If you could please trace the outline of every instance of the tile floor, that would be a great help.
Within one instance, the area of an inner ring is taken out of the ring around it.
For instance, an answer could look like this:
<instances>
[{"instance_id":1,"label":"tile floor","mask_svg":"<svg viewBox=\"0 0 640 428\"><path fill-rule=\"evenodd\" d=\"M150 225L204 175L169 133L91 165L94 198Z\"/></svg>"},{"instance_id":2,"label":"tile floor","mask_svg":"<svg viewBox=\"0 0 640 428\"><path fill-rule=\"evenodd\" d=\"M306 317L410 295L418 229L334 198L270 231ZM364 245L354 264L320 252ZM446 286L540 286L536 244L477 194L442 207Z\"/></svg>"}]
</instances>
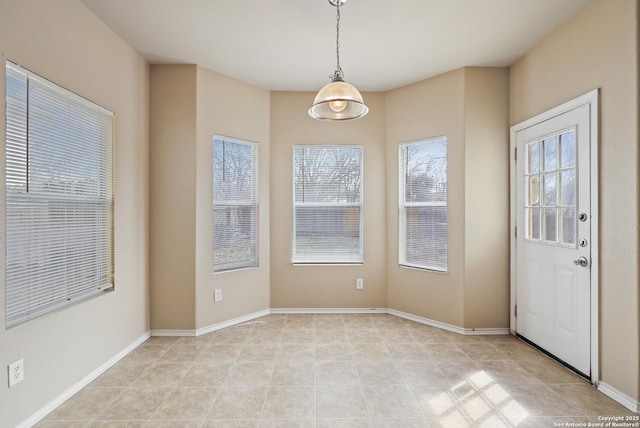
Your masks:
<instances>
[{"instance_id":1,"label":"tile floor","mask_svg":"<svg viewBox=\"0 0 640 428\"><path fill-rule=\"evenodd\" d=\"M582 423L597 422L597 415L634 415L630 411L598 392L584 380L512 336L462 336L386 314L324 315L272 315L199 337L153 337L47 416L37 427L292 427L454 427L553 427L567 422Z\"/></svg>"}]
</instances>

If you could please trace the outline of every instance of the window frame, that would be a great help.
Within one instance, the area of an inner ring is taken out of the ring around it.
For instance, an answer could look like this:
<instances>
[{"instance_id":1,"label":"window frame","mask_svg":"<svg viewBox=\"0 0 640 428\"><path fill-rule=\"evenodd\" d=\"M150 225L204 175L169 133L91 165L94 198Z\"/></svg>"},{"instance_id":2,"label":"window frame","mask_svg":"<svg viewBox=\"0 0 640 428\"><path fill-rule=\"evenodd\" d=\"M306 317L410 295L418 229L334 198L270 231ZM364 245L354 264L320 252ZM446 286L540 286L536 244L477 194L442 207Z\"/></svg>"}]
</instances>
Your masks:
<instances>
[{"instance_id":1,"label":"window frame","mask_svg":"<svg viewBox=\"0 0 640 428\"><path fill-rule=\"evenodd\" d=\"M239 270L259 267L259 155L259 143L252 141L222 135L218 134L214 134L212 141L212 248L212 272L216 274L235 271ZM227 263L217 266L216 263L215 213L216 207L228 208L239 207L249 207L253 208L253 247L250 249L252 258L246 262ZM222 142L223 144L235 144L250 147L251 151L251 160L253 168L252 175L253 182L251 200L237 200L232 203L229 201L216 201L216 180L215 175L216 169L215 164L216 154L215 147L217 142Z\"/></svg>"},{"instance_id":2,"label":"window frame","mask_svg":"<svg viewBox=\"0 0 640 428\"><path fill-rule=\"evenodd\" d=\"M449 154L448 139L446 135L440 135L431 137L400 143L398 147L398 199L399 203L398 220L398 263L400 267L416 269L437 273L448 273L449 225L448 200L449 193L448 182L448 168ZM405 149L412 146L416 146L428 144L437 144L442 142L445 144L445 177L446 189L444 201L419 202L406 202L406 192ZM447 245L444 265L435 263L433 258L430 263L423 264L407 261L406 228L407 224L406 215L406 208L420 208L422 207L444 207L446 210L446 239Z\"/></svg>"},{"instance_id":3,"label":"window frame","mask_svg":"<svg viewBox=\"0 0 640 428\"><path fill-rule=\"evenodd\" d=\"M295 265L360 265L364 263L364 163L364 146L355 144L300 144L298 145L293 145L292 158L292 233L291 263ZM345 202L335 203L305 202L296 202L296 149L332 149L357 149L360 155L359 160L359 203L353 203ZM358 239L358 252L355 256L351 255L345 255L341 257L330 258L328 254L298 254L297 247L296 212L297 208L326 208L328 207L337 207L344 208L355 207L359 208Z\"/></svg>"},{"instance_id":4,"label":"window frame","mask_svg":"<svg viewBox=\"0 0 640 428\"><path fill-rule=\"evenodd\" d=\"M5 84L11 76L24 82L24 100L9 99L22 96L10 90L7 83L5 95L5 115L7 122L5 130L5 260L6 278L5 327L10 328L58 310L87 300L115 289L114 228L115 174L115 114L91 101L10 61L5 61ZM80 152L85 154L83 161L97 163L98 172L92 182L86 175L87 165L80 165ZM75 156L63 156L60 147L62 136L67 145ZM47 128L47 134L38 131L46 121L55 123L55 130ZM91 262L91 252L86 249L94 247L97 266ZM69 110L57 110L52 102L67 105ZM55 254L55 258L43 260L43 254ZM38 231L48 231L32 239ZM83 144L94 141L95 145L88 147ZM62 161L63 169L55 168ZM42 144L38 150L32 149L38 144ZM64 240L57 235L64 232ZM87 221L92 225L87 230ZM57 180L51 172L58 174Z\"/></svg>"}]
</instances>

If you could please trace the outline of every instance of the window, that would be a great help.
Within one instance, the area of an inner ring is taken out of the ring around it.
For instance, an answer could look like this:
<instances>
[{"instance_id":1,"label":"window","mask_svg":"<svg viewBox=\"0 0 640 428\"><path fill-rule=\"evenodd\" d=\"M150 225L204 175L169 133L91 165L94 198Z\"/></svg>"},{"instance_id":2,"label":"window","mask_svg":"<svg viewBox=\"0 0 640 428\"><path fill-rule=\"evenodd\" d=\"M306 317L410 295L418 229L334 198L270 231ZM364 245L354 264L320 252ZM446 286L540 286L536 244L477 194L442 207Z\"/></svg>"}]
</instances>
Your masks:
<instances>
[{"instance_id":1,"label":"window","mask_svg":"<svg viewBox=\"0 0 640 428\"><path fill-rule=\"evenodd\" d=\"M362 226L362 148L357 146L295 146L293 167L294 183L294 225L292 259L293 263L363 263Z\"/></svg>"},{"instance_id":2,"label":"window","mask_svg":"<svg viewBox=\"0 0 640 428\"><path fill-rule=\"evenodd\" d=\"M547 244L555 244L561 246L576 247L576 127L543 138L525 143L525 184L525 239L532 241L541 241Z\"/></svg>"},{"instance_id":3,"label":"window","mask_svg":"<svg viewBox=\"0 0 640 428\"><path fill-rule=\"evenodd\" d=\"M114 114L14 64L6 62L6 153L5 157L6 217L6 325L11 326L113 288L113 182Z\"/></svg>"},{"instance_id":4,"label":"window","mask_svg":"<svg viewBox=\"0 0 640 428\"><path fill-rule=\"evenodd\" d=\"M213 143L213 271L217 272L258 266L258 256L257 223L258 219L257 156L258 147L256 143L215 135Z\"/></svg>"},{"instance_id":5,"label":"window","mask_svg":"<svg viewBox=\"0 0 640 428\"><path fill-rule=\"evenodd\" d=\"M448 244L447 221L447 140L445 136L425 140L402 144L399 151L400 167L400 236L399 261L400 265L439 271L447 271L447 252Z\"/></svg>"}]
</instances>

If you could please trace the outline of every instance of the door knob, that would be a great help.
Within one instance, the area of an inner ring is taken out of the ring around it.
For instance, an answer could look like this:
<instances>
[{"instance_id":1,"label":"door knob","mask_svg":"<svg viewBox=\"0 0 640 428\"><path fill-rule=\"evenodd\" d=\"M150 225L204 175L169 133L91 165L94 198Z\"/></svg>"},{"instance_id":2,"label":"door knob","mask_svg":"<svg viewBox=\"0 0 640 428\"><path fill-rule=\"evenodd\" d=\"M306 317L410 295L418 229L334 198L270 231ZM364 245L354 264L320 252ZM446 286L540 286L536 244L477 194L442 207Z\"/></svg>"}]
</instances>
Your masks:
<instances>
[{"instance_id":1,"label":"door knob","mask_svg":"<svg viewBox=\"0 0 640 428\"><path fill-rule=\"evenodd\" d=\"M589 260L585 257L583 256L573 261L576 266L578 266L587 267L589 264Z\"/></svg>"}]
</instances>

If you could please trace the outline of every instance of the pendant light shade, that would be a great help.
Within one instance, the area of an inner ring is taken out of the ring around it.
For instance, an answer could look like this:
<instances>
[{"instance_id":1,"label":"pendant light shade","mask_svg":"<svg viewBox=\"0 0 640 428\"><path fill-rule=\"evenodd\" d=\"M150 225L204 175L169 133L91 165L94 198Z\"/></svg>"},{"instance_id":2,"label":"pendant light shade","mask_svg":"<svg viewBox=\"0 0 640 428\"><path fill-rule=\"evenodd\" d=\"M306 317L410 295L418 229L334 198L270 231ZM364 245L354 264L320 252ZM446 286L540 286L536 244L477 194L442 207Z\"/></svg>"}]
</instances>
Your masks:
<instances>
[{"instance_id":1,"label":"pendant light shade","mask_svg":"<svg viewBox=\"0 0 640 428\"><path fill-rule=\"evenodd\" d=\"M324 86L318 93L315 98L313 105L308 112L311 117L318 120L337 121L353 120L363 117L368 113L369 109L364 103L362 96L356 88L350 84L340 79L337 79L332 82Z\"/></svg>"},{"instance_id":2,"label":"pendant light shade","mask_svg":"<svg viewBox=\"0 0 640 428\"><path fill-rule=\"evenodd\" d=\"M345 121L358 119L366 115L370 109L365 105L361 95L355 87L343 80L343 72L340 65L339 50L340 6L346 2L346 0L328 0L332 5L336 6L337 12L336 37L336 51L337 65L336 70L331 77L331 82L323 87L316 95L313 105L308 111L309 116L317 120L330 121Z\"/></svg>"}]
</instances>

